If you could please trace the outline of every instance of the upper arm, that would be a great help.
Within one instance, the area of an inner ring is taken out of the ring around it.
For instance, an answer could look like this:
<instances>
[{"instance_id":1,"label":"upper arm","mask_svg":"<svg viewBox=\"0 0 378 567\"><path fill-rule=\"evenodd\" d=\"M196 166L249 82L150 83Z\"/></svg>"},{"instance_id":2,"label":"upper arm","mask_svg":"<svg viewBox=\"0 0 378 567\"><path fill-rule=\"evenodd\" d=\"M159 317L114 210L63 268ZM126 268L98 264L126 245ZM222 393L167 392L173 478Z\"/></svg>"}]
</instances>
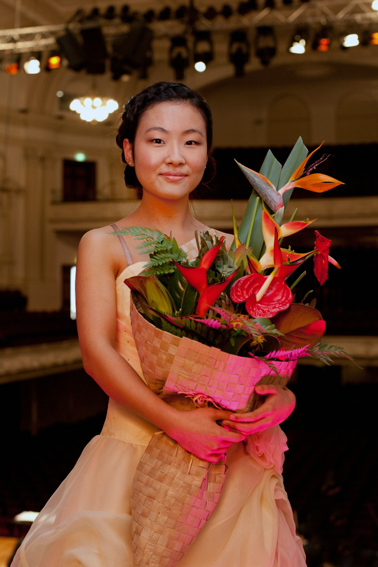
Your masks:
<instances>
[{"instance_id":1,"label":"upper arm","mask_svg":"<svg viewBox=\"0 0 378 567\"><path fill-rule=\"evenodd\" d=\"M85 234L79 243L76 278L77 326L84 364L88 358L100 347L103 341L114 346L115 340L116 310L116 293L115 288L116 270L115 263L109 248L108 235L100 230L94 230Z\"/></svg>"}]
</instances>

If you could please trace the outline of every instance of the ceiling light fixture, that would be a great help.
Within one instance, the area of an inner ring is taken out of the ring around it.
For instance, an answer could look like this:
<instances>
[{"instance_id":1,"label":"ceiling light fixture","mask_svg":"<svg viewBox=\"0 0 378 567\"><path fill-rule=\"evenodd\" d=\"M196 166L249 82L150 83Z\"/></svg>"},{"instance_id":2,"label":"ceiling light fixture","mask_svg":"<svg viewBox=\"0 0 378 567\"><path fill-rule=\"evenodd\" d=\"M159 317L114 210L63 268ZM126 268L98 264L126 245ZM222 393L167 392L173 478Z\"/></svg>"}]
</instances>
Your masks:
<instances>
[{"instance_id":1,"label":"ceiling light fixture","mask_svg":"<svg viewBox=\"0 0 378 567\"><path fill-rule=\"evenodd\" d=\"M183 80L185 75L185 70L189 65L189 50L185 36L174 36L171 40L171 46L169 52L169 62L170 66L174 69L175 73L175 79L179 81Z\"/></svg>"},{"instance_id":2,"label":"ceiling light fixture","mask_svg":"<svg viewBox=\"0 0 378 567\"><path fill-rule=\"evenodd\" d=\"M4 62L4 68L7 74L12 75L16 75L19 71L21 59L21 56L18 54L8 54L5 59Z\"/></svg>"},{"instance_id":3,"label":"ceiling light fixture","mask_svg":"<svg viewBox=\"0 0 378 567\"><path fill-rule=\"evenodd\" d=\"M49 53L45 68L46 71L49 71L57 69L61 66L62 60L61 53L57 50L53 50Z\"/></svg>"},{"instance_id":4,"label":"ceiling light fixture","mask_svg":"<svg viewBox=\"0 0 378 567\"><path fill-rule=\"evenodd\" d=\"M214 57L214 52L213 43L211 35L209 31L197 31L194 35L193 54L194 66L197 72L205 72L208 63L212 61Z\"/></svg>"},{"instance_id":5,"label":"ceiling light fixture","mask_svg":"<svg viewBox=\"0 0 378 567\"><path fill-rule=\"evenodd\" d=\"M347 48L358 46L360 42L359 37L357 33L353 33L345 34L345 33L340 36L340 45L342 49L349 49Z\"/></svg>"},{"instance_id":6,"label":"ceiling light fixture","mask_svg":"<svg viewBox=\"0 0 378 567\"><path fill-rule=\"evenodd\" d=\"M272 58L276 55L277 49L277 43L276 36L274 30L271 26L261 26L256 29L255 44L255 51L256 57L258 57L263 65L268 66Z\"/></svg>"},{"instance_id":7,"label":"ceiling light fixture","mask_svg":"<svg viewBox=\"0 0 378 567\"><path fill-rule=\"evenodd\" d=\"M234 65L235 69L235 76L240 77L244 76L244 67L248 62L250 58L250 45L248 41L246 31L238 30L231 33L230 37L229 50L229 58L230 62Z\"/></svg>"},{"instance_id":8,"label":"ceiling light fixture","mask_svg":"<svg viewBox=\"0 0 378 567\"><path fill-rule=\"evenodd\" d=\"M294 34L289 44L288 51L294 54L304 54L306 50L306 47L308 40L309 33L308 28L298 28Z\"/></svg>"},{"instance_id":9,"label":"ceiling light fixture","mask_svg":"<svg viewBox=\"0 0 378 567\"><path fill-rule=\"evenodd\" d=\"M312 49L316 51L323 52L327 52L329 51L332 39L332 29L329 27L323 27L315 36L312 45Z\"/></svg>"},{"instance_id":10,"label":"ceiling light fixture","mask_svg":"<svg viewBox=\"0 0 378 567\"><path fill-rule=\"evenodd\" d=\"M40 73L41 69L41 53L34 53L25 61L24 65L24 69L26 73L30 75L34 75Z\"/></svg>"},{"instance_id":11,"label":"ceiling light fixture","mask_svg":"<svg viewBox=\"0 0 378 567\"><path fill-rule=\"evenodd\" d=\"M119 105L114 99L102 97L92 94L93 95L84 96L73 100L70 105L70 110L77 112L82 120L89 122L95 121L102 122L108 118L111 113L118 109Z\"/></svg>"}]
</instances>

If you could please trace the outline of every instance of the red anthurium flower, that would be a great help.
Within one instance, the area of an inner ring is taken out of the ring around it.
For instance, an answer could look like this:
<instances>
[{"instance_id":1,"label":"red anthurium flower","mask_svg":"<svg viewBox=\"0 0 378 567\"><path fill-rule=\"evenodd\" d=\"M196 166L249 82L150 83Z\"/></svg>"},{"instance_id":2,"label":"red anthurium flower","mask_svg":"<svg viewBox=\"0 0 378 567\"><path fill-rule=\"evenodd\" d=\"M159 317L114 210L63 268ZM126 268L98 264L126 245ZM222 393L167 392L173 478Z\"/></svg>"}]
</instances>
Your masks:
<instances>
[{"instance_id":1,"label":"red anthurium flower","mask_svg":"<svg viewBox=\"0 0 378 567\"><path fill-rule=\"evenodd\" d=\"M260 291L270 276L263 276L260 274L255 273L243 277L237 280L232 286L230 295L232 300L237 303L246 301L246 308L249 314L255 318L262 317L271 318L279 312L288 308L292 302L293 297L290 289L285 283L283 278L275 277L271 282L267 290L261 299L258 299Z\"/></svg>"},{"instance_id":2,"label":"red anthurium flower","mask_svg":"<svg viewBox=\"0 0 378 567\"><path fill-rule=\"evenodd\" d=\"M198 267L185 267L175 262L175 264L184 277L199 293L199 299L197 307L197 315L204 317L206 313L211 306L233 278L237 270L236 270L226 278L224 282L215 284L209 286L207 282L207 272L214 261L222 244L226 237L221 237L220 243L212 248L207 252L203 256Z\"/></svg>"},{"instance_id":3,"label":"red anthurium flower","mask_svg":"<svg viewBox=\"0 0 378 567\"><path fill-rule=\"evenodd\" d=\"M314 256L314 272L317 279L322 286L328 278L328 263L331 263L340 269L340 265L329 255L329 251L332 241L328 239L323 236L317 231L315 231L316 236L315 247L316 254Z\"/></svg>"},{"instance_id":4,"label":"red anthurium flower","mask_svg":"<svg viewBox=\"0 0 378 567\"><path fill-rule=\"evenodd\" d=\"M282 266L282 253L279 247L277 231L275 231L273 253L274 269L268 277L256 272L254 265L250 263L252 273L237 280L232 287L230 295L232 300L237 303L246 301L246 308L249 314L254 318L261 317L271 318L280 311L287 309L290 305L293 298L291 290L283 280L290 274L285 272L281 276L279 272L290 266Z\"/></svg>"}]
</instances>

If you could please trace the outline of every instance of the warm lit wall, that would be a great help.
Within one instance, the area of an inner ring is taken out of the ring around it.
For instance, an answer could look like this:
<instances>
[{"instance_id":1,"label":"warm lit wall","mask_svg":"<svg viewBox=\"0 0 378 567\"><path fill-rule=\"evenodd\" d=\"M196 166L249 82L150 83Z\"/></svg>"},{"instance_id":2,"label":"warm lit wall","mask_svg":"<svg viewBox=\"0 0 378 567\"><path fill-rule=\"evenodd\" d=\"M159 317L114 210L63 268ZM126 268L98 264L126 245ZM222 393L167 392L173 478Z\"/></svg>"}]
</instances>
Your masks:
<instances>
[{"instance_id":1,"label":"warm lit wall","mask_svg":"<svg viewBox=\"0 0 378 567\"><path fill-rule=\"evenodd\" d=\"M32 77L21 74L15 77L2 76L0 83L0 140L4 139L5 125L8 120L8 140L6 146L7 165L6 174L11 192L1 194L0 267L0 288L18 288L28 295L30 310L59 309L61 304L60 274L62 265L74 260L79 237L84 231L116 220L133 209L137 203L128 200L135 195L124 188L119 149L114 144L114 125L94 125L83 123L73 113L59 110L56 91L60 89L80 95L90 86L87 76L62 69L55 73ZM378 111L375 74L376 68L370 57L341 61L339 54L334 61L322 62L311 60L303 63L283 58L281 62L264 69L255 64L251 72L241 79L233 78L231 65L219 65L209 70L208 78L190 75L186 83L202 90L213 110L215 127L215 147L292 145L300 133L309 146L324 140L328 143L361 143L378 141ZM97 163L97 195L100 203L59 204L62 194L62 159L73 157L80 150ZM98 89L122 101L144 86L146 82L116 83L102 77ZM226 221L213 213L217 209L224 211L223 203L207 206L204 202L198 211L202 221L225 228ZM172 80L172 71L158 62L152 70L150 82L161 79ZM322 210L326 218L331 202L325 199ZM4 154L5 146L0 144L0 153ZM11 110L7 115L7 103Z\"/></svg>"}]
</instances>

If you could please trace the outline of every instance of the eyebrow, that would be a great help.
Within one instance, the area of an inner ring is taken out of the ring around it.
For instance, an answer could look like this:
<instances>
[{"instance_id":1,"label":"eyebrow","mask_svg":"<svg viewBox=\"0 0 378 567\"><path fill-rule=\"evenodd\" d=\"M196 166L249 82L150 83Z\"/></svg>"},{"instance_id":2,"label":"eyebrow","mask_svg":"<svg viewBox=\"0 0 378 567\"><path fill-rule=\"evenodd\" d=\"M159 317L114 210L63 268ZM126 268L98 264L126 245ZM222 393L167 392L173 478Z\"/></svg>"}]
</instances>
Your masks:
<instances>
[{"instance_id":1,"label":"eyebrow","mask_svg":"<svg viewBox=\"0 0 378 567\"><path fill-rule=\"evenodd\" d=\"M155 127L151 127L146 130L146 134L147 133L153 130L162 132L167 133L168 133L168 131L162 127L157 126ZM183 132L184 134L197 133L203 137L204 138L205 137L203 133L196 129L192 128Z\"/></svg>"}]
</instances>

